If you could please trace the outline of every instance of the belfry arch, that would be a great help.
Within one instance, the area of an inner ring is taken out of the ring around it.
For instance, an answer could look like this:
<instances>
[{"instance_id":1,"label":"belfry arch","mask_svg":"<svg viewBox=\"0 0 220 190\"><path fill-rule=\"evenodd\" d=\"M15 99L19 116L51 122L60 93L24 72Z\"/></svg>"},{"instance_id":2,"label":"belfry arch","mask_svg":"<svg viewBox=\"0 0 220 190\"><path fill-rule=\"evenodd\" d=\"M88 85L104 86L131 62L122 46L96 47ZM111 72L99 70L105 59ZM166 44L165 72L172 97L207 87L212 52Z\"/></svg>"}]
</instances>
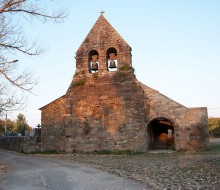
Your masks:
<instances>
[{"instance_id":1,"label":"belfry arch","mask_svg":"<svg viewBox=\"0 0 220 190\"><path fill-rule=\"evenodd\" d=\"M113 47L109 48L108 49L106 52L106 60L107 70L110 71L117 71L118 62L117 57L117 50Z\"/></svg>"},{"instance_id":2,"label":"belfry arch","mask_svg":"<svg viewBox=\"0 0 220 190\"><path fill-rule=\"evenodd\" d=\"M151 121L148 125L148 129L147 127L148 133L148 148L149 150L162 149L175 149L174 128L174 126L170 120L162 117L161 117L151 120Z\"/></svg>"},{"instance_id":3,"label":"belfry arch","mask_svg":"<svg viewBox=\"0 0 220 190\"><path fill-rule=\"evenodd\" d=\"M89 71L90 73L94 73L98 72L99 68L99 55L98 51L97 51L93 49L94 50L91 50L88 54L88 65Z\"/></svg>"}]
</instances>

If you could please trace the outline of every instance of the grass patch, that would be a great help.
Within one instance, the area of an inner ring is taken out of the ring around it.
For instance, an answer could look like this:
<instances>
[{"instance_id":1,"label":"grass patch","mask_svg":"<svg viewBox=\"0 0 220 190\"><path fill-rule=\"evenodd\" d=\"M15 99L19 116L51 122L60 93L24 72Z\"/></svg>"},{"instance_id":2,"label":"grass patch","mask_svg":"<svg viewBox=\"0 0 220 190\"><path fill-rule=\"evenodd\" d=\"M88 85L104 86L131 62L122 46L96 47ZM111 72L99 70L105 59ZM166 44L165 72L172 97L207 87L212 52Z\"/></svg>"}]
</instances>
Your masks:
<instances>
[{"instance_id":1,"label":"grass patch","mask_svg":"<svg viewBox=\"0 0 220 190\"><path fill-rule=\"evenodd\" d=\"M115 151L105 150L94 150L90 152L82 152L85 154L100 155L140 155L145 153L142 152L127 150L119 150Z\"/></svg>"},{"instance_id":2,"label":"grass patch","mask_svg":"<svg viewBox=\"0 0 220 190\"><path fill-rule=\"evenodd\" d=\"M220 153L220 144L213 144L212 146L211 144L210 151L213 152Z\"/></svg>"},{"instance_id":3,"label":"grass patch","mask_svg":"<svg viewBox=\"0 0 220 190\"><path fill-rule=\"evenodd\" d=\"M55 150L47 150L43 151L35 151L28 153L25 154L57 154L59 153Z\"/></svg>"},{"instance_id":4,"label":"grass patch","mask_svg":"<svg viewBox=\"0 0 220 190\"><path fill-rule=\"evenodd\" d=\"M212 154L218 153L216 154L220 153L220 144L212 144L209 149L207 149L201 150L195 153L196 154L211 154L214 153Z\"/></svg>"}]
</instances>

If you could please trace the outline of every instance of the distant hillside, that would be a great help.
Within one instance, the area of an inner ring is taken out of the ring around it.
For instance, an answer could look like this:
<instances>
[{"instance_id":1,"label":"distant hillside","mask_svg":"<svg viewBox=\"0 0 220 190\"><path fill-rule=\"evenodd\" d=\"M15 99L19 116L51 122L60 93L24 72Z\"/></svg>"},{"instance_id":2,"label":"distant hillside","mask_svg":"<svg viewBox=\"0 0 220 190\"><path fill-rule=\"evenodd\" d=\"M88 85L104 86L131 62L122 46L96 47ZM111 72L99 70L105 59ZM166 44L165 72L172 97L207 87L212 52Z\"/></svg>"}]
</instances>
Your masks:
<instances>
[{"instance_id":1,"label":"distant hillside","mask_svg":"<svg viewBox=\"0 0 220 190\"><path fill-rule=\"evenodd\" d=\"M220 118L209 118L209 132L211 137L220 137Z\"/></svg>"}]
</instances>

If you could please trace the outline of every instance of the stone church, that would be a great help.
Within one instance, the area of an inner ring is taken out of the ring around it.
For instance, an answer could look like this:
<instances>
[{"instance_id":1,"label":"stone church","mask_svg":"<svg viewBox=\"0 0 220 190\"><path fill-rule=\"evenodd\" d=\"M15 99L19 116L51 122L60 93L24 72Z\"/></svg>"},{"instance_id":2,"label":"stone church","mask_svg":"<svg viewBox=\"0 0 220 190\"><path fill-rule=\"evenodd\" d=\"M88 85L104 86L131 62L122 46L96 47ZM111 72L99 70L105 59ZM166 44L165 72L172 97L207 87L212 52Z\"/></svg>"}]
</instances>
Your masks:
<instances>
[{"instance_id":1,"label":"stone church","mask_svg":"<svg viewBox=\"0 0 220 190\"><path fill-rule=\"evenodd\" d=\"M158 91L143 84L136 79L132 62L131 48L126 42L105 18L102 13L75 54L76 68L72 82L64 95L40 108L42 113L41 120L42 120L41 139L44 150L56 150L62 152L105 150L116 151L123 150L140 151L144 152L149 150L160 149L168 149L192 151L209 148L208 123L207 108L203 107L195 108L188 108L178 103L162 94Z\"/></svg>"}]
</instances>

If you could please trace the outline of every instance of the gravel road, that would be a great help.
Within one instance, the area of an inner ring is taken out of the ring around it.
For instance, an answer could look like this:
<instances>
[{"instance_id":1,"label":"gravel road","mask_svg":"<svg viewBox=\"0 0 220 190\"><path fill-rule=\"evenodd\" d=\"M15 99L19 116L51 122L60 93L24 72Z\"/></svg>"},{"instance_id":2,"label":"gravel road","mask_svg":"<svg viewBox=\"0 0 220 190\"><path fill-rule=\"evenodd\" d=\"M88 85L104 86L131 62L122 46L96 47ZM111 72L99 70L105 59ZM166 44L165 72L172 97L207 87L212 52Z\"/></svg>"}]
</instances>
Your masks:
<instances>
[{"instance_id":1,"label":"gravel road","mask_svg":"<svg viewBox=\"0 0 220 190\"><path fill-rule=\"evenodd\" d=\"M0 149L0 157L3 162L12 163L14 164L9 173L0 178L0 189L3 190L69 190L123 190L131 190L138 189L136 190L150 189L144 185L134 181L127 179L96 169L83 166L79 164L74 163L70 163L64 162L60 160L55 160L46 158L36 157L14 153L15 152L10 152Z\"/></svg>"},{"instance_id":2,"label":"gravel road","mask_svg":"<svg viewBox=\"0 0 220 190\"><path fill-rule=\"evenodd\" d=\"M40 155L52 159L62 160L71 163L82 163L92 167L104 170L119 176L125 177L130 179L134 179L145 184L153 189L158 190L220 190L220 151L215 152L211 152L207 152L195 153L160 153L137 155L92 155L76 154Z\"/></svg>"},{"instance_id":3,"label":"gravel road","mask_svg":"<svg viewBox=\"0 0 220 190\"><path fill-rule=\"evenodd\" d=\"M197 153L160 153L137 155L104 155L72 154L38 155L25 155L8 152L0 149L0 182L0 189L19 189L18 185L32 189L110 189L118 189L122 190L127 189L131 189L176 190L220 190L220 139L210 139L212 147L212 151L208 151ZM13 171L1 179L1 168L3 174L8 171ZM100 169L109 173L107 174L90 168ZM14 163L14 168L10 165ZM17 186L11 186L15 183ZM110 173L115 174L110 176ZM125 178L132 180L125 180ZM134 180L137 182L135 185ZM21 188L25 190L27 188ZM87 166L86 168L82 166ZM109 177L104 177L109 175Z\"/></svg>"},{"instance_id":4,"label":"gravel road","mask_svg":"<svg viewBox=\"0 0 220 190\"><path fill-rule=\"evenodd\" d=\"M0 158L15 165L14 167L7 167L12 171L1 180L0 187L1 190L10 189L65 189L118 189L122 190L127 189L134 189L177 190L220 190L220 153L216 152L214 153L210 152L192 154L180 153L168 153L136 155L98 155L76 154L41 155L23 155L0 150ZM101 172L92 168L100 169L109 173ZM136 184L132 181L126 180L124 178L135 180Z\"/></svg>"}]
</instances>

